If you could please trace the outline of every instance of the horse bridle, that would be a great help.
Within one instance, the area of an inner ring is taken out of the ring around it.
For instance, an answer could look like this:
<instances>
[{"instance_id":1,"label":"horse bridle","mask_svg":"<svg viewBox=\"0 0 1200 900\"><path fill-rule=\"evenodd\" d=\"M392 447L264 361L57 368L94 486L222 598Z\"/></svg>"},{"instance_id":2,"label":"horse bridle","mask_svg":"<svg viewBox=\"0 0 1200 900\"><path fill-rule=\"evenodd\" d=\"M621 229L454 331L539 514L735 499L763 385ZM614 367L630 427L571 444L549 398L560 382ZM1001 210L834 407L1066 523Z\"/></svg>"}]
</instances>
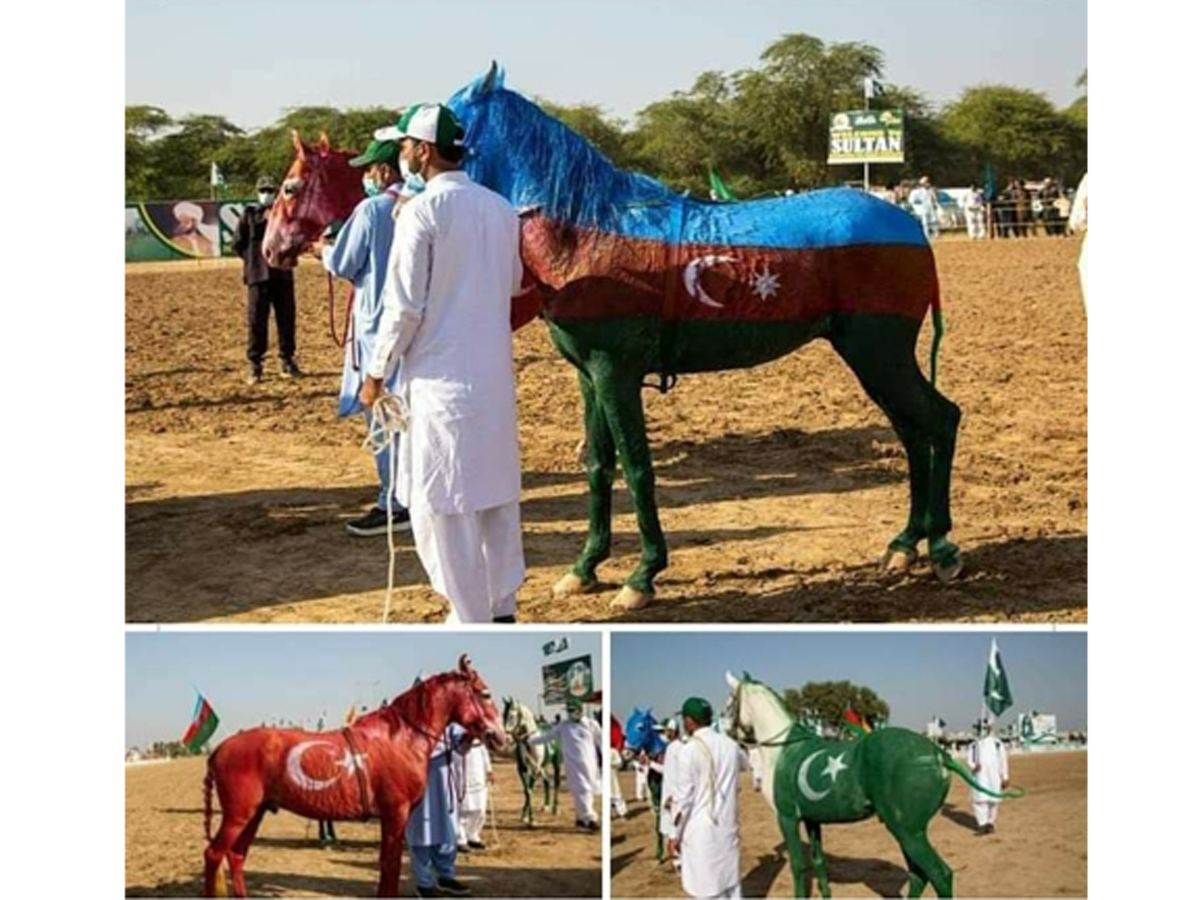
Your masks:
<instances>
[{"instance_id":1,"label":"horse bridle","mask_svg":"<svg viewBox=\"0 0 1200 900\"><path fill-rule=\"evenodd\" d=\"M781 740L778 739L785 736L797 725L793 721L776 735L764 740L748 737L740 721L741 697L745 682L741 681L733 693L732 714L732 720L735 733L735 740L746 745L765 747L781 747L804 742L811 739L811 735Z\"/></svg>"}]
</instances>

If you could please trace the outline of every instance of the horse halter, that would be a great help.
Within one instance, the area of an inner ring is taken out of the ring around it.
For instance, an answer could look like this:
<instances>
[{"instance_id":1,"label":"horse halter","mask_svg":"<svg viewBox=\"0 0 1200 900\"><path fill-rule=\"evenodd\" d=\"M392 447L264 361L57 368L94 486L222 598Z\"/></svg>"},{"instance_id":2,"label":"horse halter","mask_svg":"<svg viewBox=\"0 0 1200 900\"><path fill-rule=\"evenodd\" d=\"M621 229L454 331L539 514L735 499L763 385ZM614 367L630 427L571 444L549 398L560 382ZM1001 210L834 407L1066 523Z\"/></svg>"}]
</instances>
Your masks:
<instances>
[{"instance_id":1,"label":"horse halter","mask_svg":"<svg viewBox=\"0 0 1200 900\"><path fill-rule=\"evenodd\" d=\"M748 745L764 747L780 747L803 742L809 739L807 736L790 739L779 740L788 734L795 725L794 722L787 725L783 730L769 738L762 740L751 738L740 723L741 697L745 682L741 680L733 693L732 712L732 718L735 740Z\"/></svg>"}]
</instances>

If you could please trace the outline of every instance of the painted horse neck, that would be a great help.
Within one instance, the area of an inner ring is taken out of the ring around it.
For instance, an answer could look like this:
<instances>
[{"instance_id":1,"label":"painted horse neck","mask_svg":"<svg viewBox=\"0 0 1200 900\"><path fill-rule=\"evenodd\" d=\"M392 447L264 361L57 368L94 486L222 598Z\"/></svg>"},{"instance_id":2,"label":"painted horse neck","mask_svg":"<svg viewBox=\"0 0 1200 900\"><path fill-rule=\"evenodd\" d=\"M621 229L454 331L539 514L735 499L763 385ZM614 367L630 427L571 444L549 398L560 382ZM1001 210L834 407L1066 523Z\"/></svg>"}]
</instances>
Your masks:
<instances>
[{"instance_id":1,"label":"painted horse neck","mask_svg":"<svg viewBox=\"0 0 1200 900\"><path fill-rule=\"evenodd\" d=\"M807 743L808 739L815 741L820 739L816 735L802 732L798 724L775 694L763 685L744 684L740 689L744 694L741 701L744 715L753 729L762 762L762 793L774 811L775 807L774 787L775 768L785 746L792 742Z\"/></svg>"},{"instance_id":2,"label":"painted horse neck","mask_svg":"<svg viewBox=\"0 0 1200 900\"><path fill-rule=\"evenodd\" d=\"M395 720L394 737L403 729L406 738L409 734L416 734L431 745L441 738L447 728L454 720L454 708L452 693L460 679L453 675L439 675L425 681L396 698L386 709Z\"/></svg>"}]
</instances>

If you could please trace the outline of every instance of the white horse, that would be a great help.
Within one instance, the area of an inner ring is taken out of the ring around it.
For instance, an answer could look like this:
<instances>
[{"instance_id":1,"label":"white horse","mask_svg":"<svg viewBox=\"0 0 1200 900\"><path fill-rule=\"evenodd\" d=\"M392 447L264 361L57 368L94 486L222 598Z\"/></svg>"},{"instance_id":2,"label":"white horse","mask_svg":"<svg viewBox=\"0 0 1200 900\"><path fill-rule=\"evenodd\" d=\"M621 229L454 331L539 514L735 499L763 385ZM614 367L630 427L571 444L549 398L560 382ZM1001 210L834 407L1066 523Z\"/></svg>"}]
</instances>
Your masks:
<instances>
[{"instance_id":1,"label":"white horse","mask_svg":"<svg viewBox=\"0 0 1200 900\"><path fill-rule=\"evenodd\" d=\"M552 814L557 815L557 802L561 778L562 755L557 742L545 744L531 744L530 739L539 735L545 730L530 708L514 698L505 697L503 715L505 730L515 744L518 770L524 791L524 803L521 819L530 826L534 825L533 806L533 794L539 781L543 784L544 794L543 811L550 810Z\"/></svg>"}]
</instances>

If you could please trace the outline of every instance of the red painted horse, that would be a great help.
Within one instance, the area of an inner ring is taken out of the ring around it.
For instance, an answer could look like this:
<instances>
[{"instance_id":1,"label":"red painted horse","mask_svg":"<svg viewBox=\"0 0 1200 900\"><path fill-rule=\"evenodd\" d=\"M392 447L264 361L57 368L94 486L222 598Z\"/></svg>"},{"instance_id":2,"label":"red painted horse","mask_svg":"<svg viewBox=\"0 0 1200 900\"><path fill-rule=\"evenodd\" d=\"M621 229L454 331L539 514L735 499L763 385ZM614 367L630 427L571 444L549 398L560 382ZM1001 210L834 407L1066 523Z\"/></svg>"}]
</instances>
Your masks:
<instances>
[{"instance_id":1,"label":"red painted horse","mask_svg":"<svg viewBox=\"0 0 1200 900\"><path fill-rule=\"evenodd\" d=\"M423 799L431 750L452 722L497 749L507 744L503 723L485 682L463 655L456 671L435 675L396 698L389 705L365 715L341 731L311 732L290 729L254 728L224 740L209 758L205 787L205 833L210 842L205 852L205 896L217 896L222 861L228 859L235 897L246 897L243 864L265 812L285 809L310 819L345 820L381 819L382 827L378 896L399 896L402 845L410 810ZM214 786L221 802L222 820L215 837L211 836L212 796Z\"/></svg>"},{"instance_id":2,"label":"red painted horse","mask_svg":"<svg viewBox=\"0 0 1200 900\"><path fill-rule=\"evenodd\" d=\"M305 144L297 132L292 132L296 155L284 180L280 199L272 206L263 243L263 254L270 265L281 268L294 268L302 254L318 239L329 223L347 220L364 196L361 181L362 170L351 167L348 161L356 155L355 151L331 149L327 136L322 134L316 144ZM537 316L550 294L549 290L538 284L527 269L525 283L527 290L513 300L511 322L514 331Z\"/></svg>"}]
</instances>

